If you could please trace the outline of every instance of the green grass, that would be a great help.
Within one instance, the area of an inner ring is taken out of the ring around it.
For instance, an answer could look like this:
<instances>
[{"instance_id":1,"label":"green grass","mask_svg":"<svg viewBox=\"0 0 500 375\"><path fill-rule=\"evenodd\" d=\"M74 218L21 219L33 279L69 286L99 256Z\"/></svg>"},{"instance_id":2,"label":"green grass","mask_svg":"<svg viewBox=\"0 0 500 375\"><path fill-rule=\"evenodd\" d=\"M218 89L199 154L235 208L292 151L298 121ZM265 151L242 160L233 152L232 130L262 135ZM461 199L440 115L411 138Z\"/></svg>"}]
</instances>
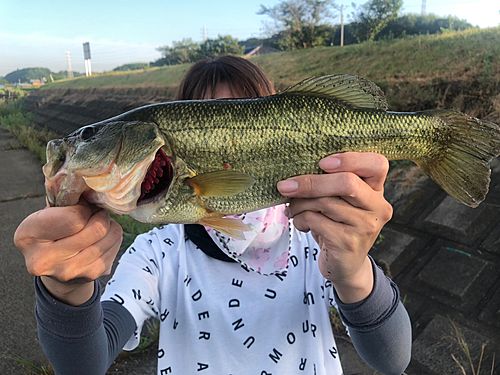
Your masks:
<instances>
[{"instance_id":1,"label":"green grass","mask_svg":"<svg viewBox=\"0 0 500 375\"><path fill-rule=\"evenodd\" d=\"M278 88L284 88L310 76L337 73L351 73L366 77L384 86L401 80L466 79L473 77L489 80L500 80L500 27L487 29L470 29L465 31L413 37L387 41L369 42L341 47L323 47L257 56L251 59L262 67L275 83ZM90 78L82 77L46 85L43 89L62 88L75 88L160 87L171 88L177 86L190 64L178 65L131 72L118 72L103 74Z\"/></svg>"},{"instance_id":2,"label":"green grass","mask_svg":"<svg viewBox=\"0 0 500 375\"><path fill-rule=\"evenodd\" d=\"M50 365L45 363L39 363L35 361L28 359L22 357L17 355L10 355L0 355L0 357L4 360L10 361L14 362L23 369L22 374L27 375L55 375L54 371Z\"/></svg>"},{"instance_id":3,"label":"green grass","mask_svg":"<svg viewBox=\"0 0 500 375\"><path fill-rule=\"evenodd\" d=\"M24 90L16 87L8 86L4 86L6 87L0 88L0 103L4 103L6 101L5 100L1 98L5 95L10 95L14 97L19 98L24 96L28 93Z\"/></svg>"},{"instance_id":4,"label":"green grass","mask_svg":"<svg viewBox=\"0 0 500 375\"><path fill-rule=\"evenodd\" d=\"M137 221L128 216L112 214L113 220L120 224L122 228L124 233L123 238L122 248L130 246L135 239L136 236L142 233L148 232L150 230L155 227L155 225L149 224L145 224Z\"/></svg>"},{"instance_id":5,"label":"green grass","mask_svg":"<svg viewBox=\"0 0 500 375\"><path fill-rule=\"evenodd\" d=\"M150 87L173 88L177 86L182 77L189 67L188 63L183 65L171 66L159 68L152 68L145 70L122 72L112 72L92 75L92 77L86 77L84 76L73 79L69 79L45 85L41 90L60 88L86 89L91 88L133 88Z\"/></svg>"},{"instance_id":6,"label":"green grass","mask_svg":"<svg viewBox=\"0 0 500 375\"><path fill-rule=\"evenodd\" d=\"M46 145L49 140L57 138L56 134L48 130L44 129L35 128L32 124L31 116L23 112L17 102L0 104L0 126L8 130L15 135L19 142L36 155L42 164L46 162Z\"/></svg>"},{"instance_id":7,"label":"green grass","mask_svg":"<svg viewBox=\"0 0 500 375\"><path fill-rule=\"evenodd\" d=\"M326 47L282 53L277 56L273 55L259 56L256 60L275 80L280 85L286 86L309 76L336 73L352 73L367 77L374 81L415 80L441 78L454 78L486 75L492 78L500 76L500 42L500 27L483 30L473 29L467 31L415 37L388 41L370 42L342 47Z\"/></svg>"}]
</instances>

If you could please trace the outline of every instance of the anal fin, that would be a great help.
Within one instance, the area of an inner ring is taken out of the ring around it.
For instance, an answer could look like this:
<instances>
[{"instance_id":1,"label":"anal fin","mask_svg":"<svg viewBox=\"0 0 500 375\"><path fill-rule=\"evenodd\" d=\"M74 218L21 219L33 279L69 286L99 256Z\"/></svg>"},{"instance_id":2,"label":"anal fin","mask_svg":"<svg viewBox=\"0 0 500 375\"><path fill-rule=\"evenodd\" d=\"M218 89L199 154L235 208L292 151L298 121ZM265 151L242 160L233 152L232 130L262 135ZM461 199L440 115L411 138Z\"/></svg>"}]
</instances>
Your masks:
<instances>
[{"instance_id":1,"label":"anal fin","mask_svg":"<svg viewBox=\"0 0 500 375\"><path fill-rule=\"evenodd\" d=\"M245 239L244 232L252 230L251 226L242 222L240 219L226 218L221 215L219 216L214 216L206 217L198 221L198 224L208 226L235 239Z\"/></svg>"}]
</instances>

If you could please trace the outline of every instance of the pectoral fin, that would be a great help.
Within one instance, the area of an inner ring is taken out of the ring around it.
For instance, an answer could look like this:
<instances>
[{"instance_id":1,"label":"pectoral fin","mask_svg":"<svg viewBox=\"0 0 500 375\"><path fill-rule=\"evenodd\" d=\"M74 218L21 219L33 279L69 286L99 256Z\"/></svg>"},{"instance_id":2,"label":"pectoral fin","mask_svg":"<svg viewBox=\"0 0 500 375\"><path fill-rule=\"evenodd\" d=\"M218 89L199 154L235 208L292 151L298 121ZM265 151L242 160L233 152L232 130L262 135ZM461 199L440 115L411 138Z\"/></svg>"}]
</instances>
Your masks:
<instances>
[{"instance_id":1,"label":"pectoral fin","mask_svg":"<svg viewBox=\"0 0 500 375\"><path fill-rule=\"evenodd\" d=\"M200 174L186 180L186 184L192 187L196 195L201 196L231 196L247 190L253 183L253 179L250 175L235 171L227 170L217 171Z\"/></svg>"},{"instance_id":2,"label":"pectoral fin","mask_svg":"<svg viewBox=\"0 0 500 375\"><path fill-rule=\"evenodd\" d=\"M231 237L235 239L245 239L244 232L252 229L250 225L244 223L239 219L230 218L226 218L221 215L217 216L206 217L197 222L202 225L208 226Z\"/></svg>"}]
</instances>

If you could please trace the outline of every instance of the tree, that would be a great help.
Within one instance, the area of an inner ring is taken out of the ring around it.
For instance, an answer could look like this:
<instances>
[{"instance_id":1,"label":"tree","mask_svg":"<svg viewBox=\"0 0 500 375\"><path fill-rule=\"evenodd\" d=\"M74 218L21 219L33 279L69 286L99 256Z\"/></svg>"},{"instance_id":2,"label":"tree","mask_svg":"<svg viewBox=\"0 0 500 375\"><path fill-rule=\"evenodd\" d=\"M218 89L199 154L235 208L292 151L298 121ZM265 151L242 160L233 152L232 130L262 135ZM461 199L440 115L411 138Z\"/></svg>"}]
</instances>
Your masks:
<instances>
[{"instance_id":1,"label":"tree","mask_svg":"<svg viewBox=\"0 0 500 375\"><path fill-rule=\"evenodd\" d=\"M42 78L48 79L51 72L48 68L35 67L33 68L27 68L19 69L15 71L8 73L4 78L10 83L14 84L19 82L24 83L29 82L34 79L44 79Z\"/></svg>"},{"instance_id":2,"label":"tree","mask_svg":"<svg viewBox=\"0 0 500 375\"><path fill-rule=\"evenodd\" d=\"M187 63L195 61L199 58L199 44L195 42L192 39L188 38L180 41L175 41L172 43L172 47L168 46L163 46L156 49L162 53L163 57L158 61L162 61L160 65L171 65Z\"/></svg>"},{"instance_id":3,"label":"tree","mask_svg":"<svg viewBox=\"0 0 500 375\"><path fill-rule=\"evenodd\" d=\"M387 26L389 22L397 18L402 5L402 0L371 0L361 6L353 16L356 26L356 33L359 41L370 40L374 40L379 33Z\"/></svg>"},{"instance_id":4,"label":"tree","mask_svg":"<svg viewBox=\"0 0 500 375\"><path fill-rule=\"evenodd\" d=\"M334 4L334 0L285 0L272 7L267 7L261 4L261 9L256 13L262 15L266 15L274 20L279 36L280 48L286 49L308 48L324 44L324 33L320 26L332 17L332 11Z\"/></svg>"},{"instance_id":5,"label":"tree","mask_svg":"<svg viewBox=\"0 0 500 375\"><path fill-rule=\"evenodd\" d=\"M431 14L424 15L414 14L407 14L390 21L382 31L377 35L376 39L385 39L400 38L408 35L431 34L441 33L444 30L464 30L474 27L466 21L453 16L441 17Z\"/></svg>"},{"instance_id":6,"label":"tree","mask_svg":"<svg viewBox=\"0 0 500 375\"><path fill-rule=\"evenodd\" d=\"M243 53L243 48L238 42L238 40L229 35L222 36L220 35L215 39L208 39L202 43L199 47L199 54L201 58L210 58L215 57L220 55L233 54L239 55Z\"/></svg>"},{"instance_id":7,"label":"tree","mask_svg":"<svg viewBox=\"0 0 500 375\"><path fill-rule=\"evenodd\" d=\"M152 66L173 65L194 62L204 58L210 58L227 54L243 54L243 48L238 42L238 40L229 35L222 36L220 35L215 39L208 39L201 44L193 41L190 39L184 39L180 41L174 41L171 46L163 46L156 49L162 53L163 57L149 64Z\"/></svg>"},{"instance_id":8,"label":"tree","mask_svg":"<svg viewBox=\"0 0 500 375\"><path fill-rule=\"evenodd\" d=\"M146 69L149 67L149 63L129 63L117 67L112 70L115 71L122 71L141 70Z\"/></svg>"}]
</instances>

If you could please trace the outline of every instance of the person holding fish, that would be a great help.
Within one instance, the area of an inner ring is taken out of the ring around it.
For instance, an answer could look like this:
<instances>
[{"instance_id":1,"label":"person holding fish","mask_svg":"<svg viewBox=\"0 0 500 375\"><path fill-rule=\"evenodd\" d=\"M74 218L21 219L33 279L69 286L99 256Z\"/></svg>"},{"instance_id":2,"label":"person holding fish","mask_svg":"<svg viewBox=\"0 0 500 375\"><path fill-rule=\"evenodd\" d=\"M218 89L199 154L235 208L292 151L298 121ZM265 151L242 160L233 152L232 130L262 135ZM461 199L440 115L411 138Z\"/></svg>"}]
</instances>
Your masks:
<instances>
[{"instance_id":1,"label":"person holding fish","mask_svg":"<svg viewBox=\"0 0 500 375\"><path fill-rule=\"evenodd\" d=\"M123 187L134 184L132 176L114 197L95 196L104 183L97 173L71 185L92 186L94 190L80 192L62 204L56 204L58 191L48 198L51 206L32 214L21 223L15 235L15 243L25 258L28 271L35 276L36 310L40 342L57 374L104 374L122 349L131 350L138 345L143 324L149 317L160 320L157 374L342 374L341 362L329 320L329 308L337 308L357 351L370 366L384 374L401 374L409 364L411 352L411 324L395 284L385 275L368 254L382 228L391 218L392 208L383 195L389 161L381 154L369 152L340 152L316 160L322 173L304 173L280 180L271 192L279 197L271 207L229 215L214 216L183 224L162 225L138 237L122 256L104 291L95 279L110 274L122 240L121 228L100 206L112 205L119 197L133 194ZM178 99L214 103L228 103L235 98L260 98L274 95L273 85L257 65L239 57L225 56L193 65L179 88ZM238 168L238 159L224 154L218 172L201 177L192 175L185 186L196 193L198 202L209 202L217 197L220 207L227 203L216 190L232 196L250 181ZM165 146L159 145L149 160L133 198L150 205L167 175L170 180L177 178L174 156ZM44 166L50 191L59 189L66 182L57 177L63 160L58 156L59 164ZM91 141L100 130L86 127L78 133L79 140ZM253 153L265 152L266 133L252 142ZM197 148L209 160L212 145L200 143ZM216 133L220 141L234 144L239 140ZM149 137L150 128L141 128L142 137ZM51 152L57 156L59 144L51 144ZM204 124L194 124L190 128L201 132ZM184 173L202 168L190 166ZM150 211L145 209L138 216L146 216ZM126 203L119 208L127 212ZM123 141L121 150L129 146ZM274 166L284 169L286 164Z\"/></svg>"}]
</instances>

